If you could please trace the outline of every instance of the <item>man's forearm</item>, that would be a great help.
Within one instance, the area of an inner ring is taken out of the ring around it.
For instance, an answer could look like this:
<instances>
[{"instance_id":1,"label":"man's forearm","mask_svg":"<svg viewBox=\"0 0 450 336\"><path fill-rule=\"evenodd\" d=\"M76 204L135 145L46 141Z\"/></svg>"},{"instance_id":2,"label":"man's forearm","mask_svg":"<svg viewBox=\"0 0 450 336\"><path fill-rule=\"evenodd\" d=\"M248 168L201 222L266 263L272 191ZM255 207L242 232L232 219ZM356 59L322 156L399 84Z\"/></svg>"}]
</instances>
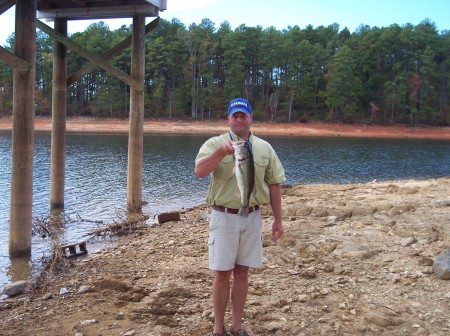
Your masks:
<instances>
[{"instance_id":1,"label":"man's forearm","mask_svg":"<svg viewBox=\"0 0 450 336\"><path fill-rule=\"evenodd\" d=\"M209 156L205 157L198 162L195 168L195 169L194 173L196 177L201 178L202 178L206 176L211 173L222 159L227 155L221 146L212 153Z\"/></svg>"},{"instance_id":2,"label":"man's forearm","mask_svg":"<svg viewBox=\"0 0 450 336\"><path fill-rule=\"evenodd\" d=\"M271 184L270 186L269 184L270 202L275 221L281 221L282 217L281 204L281 188L280 184Z\"/></svg>"}]
</instances>

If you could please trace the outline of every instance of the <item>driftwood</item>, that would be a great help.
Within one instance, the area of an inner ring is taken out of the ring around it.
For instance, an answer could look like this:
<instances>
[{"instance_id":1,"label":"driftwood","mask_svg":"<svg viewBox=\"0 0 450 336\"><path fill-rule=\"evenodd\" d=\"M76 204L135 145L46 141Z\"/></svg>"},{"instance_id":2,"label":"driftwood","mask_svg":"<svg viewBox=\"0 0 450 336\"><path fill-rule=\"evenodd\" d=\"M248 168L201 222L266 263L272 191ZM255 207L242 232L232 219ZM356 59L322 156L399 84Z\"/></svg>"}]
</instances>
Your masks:
<instances>
[{"instance_id":1,"label":"driftwood","mask_svg":"<svg viewBox=\"0 0 450 336\"><path fill-rule=\"evenodd\" d=\"M35 281L33 285L33 292L38 293L38 292L42 293L46 288L49 283L54 279L57 274L60 274L66 270L70 265L69 259L65 257L64 251L58 246L55 243L52 248L52 252L49 258L42 258L41 261L43 263L44 267L40 272Z\"/></svg>"},{"instance_id":2,"label":"driftwood","mask_svg":"<svg viewBox=\"0 0 450 336\"><path fill-rule=\"evenodd\" d=\"M107 226L99 228L89 233L84 236L90 236L94 237L98 236L117 235L115 236L124 235L142 229L144 223L150 216L142 214L137 214L124 219L120 219Z\"/></svg>"}]
</instances>

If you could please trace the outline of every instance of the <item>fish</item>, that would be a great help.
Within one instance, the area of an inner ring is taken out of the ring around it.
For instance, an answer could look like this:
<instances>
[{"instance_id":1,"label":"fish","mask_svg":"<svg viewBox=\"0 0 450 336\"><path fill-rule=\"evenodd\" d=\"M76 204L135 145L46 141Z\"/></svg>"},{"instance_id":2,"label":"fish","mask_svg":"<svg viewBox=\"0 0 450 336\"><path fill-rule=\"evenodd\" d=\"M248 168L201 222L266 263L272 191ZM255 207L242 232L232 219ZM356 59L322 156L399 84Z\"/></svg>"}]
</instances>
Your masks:
<instances>
[{"instance_id":1,"label":"fish","mask_svg":"<svg viewBox=\"0 0 450 336\"><path fill-rule=\"evenodd\" d=\"M254 171L254 164L252 152L250 142L243 140L233 142L234 153L235 161L234 173L237 180L237 194L240 198L240 208L237 214L242 216L247 217L249 213L249 202L250 196L253 191L255 182Z\"/></svg>"}]
</instances>

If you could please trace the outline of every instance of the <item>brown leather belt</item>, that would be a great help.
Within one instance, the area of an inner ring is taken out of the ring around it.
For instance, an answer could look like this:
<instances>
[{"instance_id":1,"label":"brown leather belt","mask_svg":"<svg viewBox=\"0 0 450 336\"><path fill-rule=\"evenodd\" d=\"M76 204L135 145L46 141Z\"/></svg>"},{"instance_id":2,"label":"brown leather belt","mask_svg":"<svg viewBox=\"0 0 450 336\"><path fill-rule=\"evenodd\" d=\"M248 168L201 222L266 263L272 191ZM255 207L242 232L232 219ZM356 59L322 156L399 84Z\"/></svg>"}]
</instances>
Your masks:
<instances>
[{"instance_id":1,"label":"brown leather belt","mask_svg":"<svg viewBox=\"0 0 450 336\"><path fill-rule=\"evenodd\" d=\"M217 211L222 212L233 214L238 214L239 210L239 209L228 208L221 206L215 205L211 207L213 208L212 209ZM257 204L256 206L250 207L247 209L249 210L248 213L250 213L259 209L259 207Z\"/></svg>"}]
</instances>

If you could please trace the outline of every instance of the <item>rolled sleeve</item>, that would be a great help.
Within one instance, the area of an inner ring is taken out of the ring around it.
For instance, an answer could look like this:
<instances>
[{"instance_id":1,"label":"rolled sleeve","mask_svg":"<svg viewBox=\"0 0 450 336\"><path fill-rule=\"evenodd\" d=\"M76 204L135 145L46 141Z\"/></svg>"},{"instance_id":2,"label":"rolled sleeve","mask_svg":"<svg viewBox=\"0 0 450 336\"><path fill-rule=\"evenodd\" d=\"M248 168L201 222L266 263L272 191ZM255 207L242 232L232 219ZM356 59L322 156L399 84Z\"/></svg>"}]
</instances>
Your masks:
<instances>
[{"instance_id":1,"label":"rolled sleeve","mask_svg":"<svg viewBox=\"0 0 450 336\"><path fill-rule=\"evenodd\" d=\"M286 181L285 172L280 160L279 159L275 151L272 151L272 155L270 161L270 168L267 173L265 177L265 180L267 184L278 184L282 182Z\"/></svg>"}]
</instances>

